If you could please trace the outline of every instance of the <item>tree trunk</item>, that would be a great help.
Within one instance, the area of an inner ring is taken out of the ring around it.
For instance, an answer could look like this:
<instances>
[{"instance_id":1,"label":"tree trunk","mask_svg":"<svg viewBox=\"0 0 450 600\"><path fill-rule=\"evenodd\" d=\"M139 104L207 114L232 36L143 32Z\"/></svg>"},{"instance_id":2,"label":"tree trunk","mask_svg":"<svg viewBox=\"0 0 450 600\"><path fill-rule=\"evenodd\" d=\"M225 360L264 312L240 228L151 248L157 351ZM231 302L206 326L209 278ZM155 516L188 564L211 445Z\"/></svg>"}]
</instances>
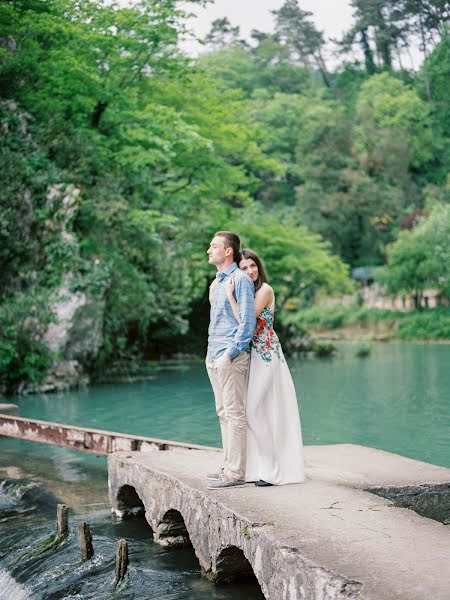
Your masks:
<instances>
[{"instance_id":1,"label":"tree trunk","mask_svg":"<svg viewBox=\"0 0 450 600\"><path fill-rule=\"evenodd\" d=\"M332 82L330 77L324 60L321 54L320 49L316 57L315 55L315 60L318 68L322 76L325 85L332 91L334 95L336 100L341 100L341 95L339 91Z\"/></svg>"},{"instance_id":2,"label":"tree trunk","mask_svg":"<svg viewBox=\"0 0 450 600\"><path fill-rule=\"evenodd\" d=\"M401 73L401 77L404 82L405 82L405 74L401 58L401 52L399 46L398 48L398 44L395 44L395 50L397 57L398 62Z\"/></svg>"},{"instance_id":3,"label":"tree trunk","mask_svg":"<svg viewBox=\"0 0 450 600\"><path fill-rule=\"evenodd\" d=\"M389 69L387 70L392 70L392 61L391 52L390 48L389 43L385 38L382 32L377 38L377 44L383 63L384 68Z\"/></svg>"},{"instance_id":4,"label":"tree trunk","mask_svg":"<svg viewBox=\"0 0 450 600\"><path fill-rule=\"evenodd\" d=\"M378 25L375 38L376 38L376 44L382 58L384 67L389 70L392 70L391 42L392 40L389 39L385 22L381 10L378 10Z\"/></svg>"},{"instance_id":5,"label":"tree trunk","mask_svg":"<svg viewBox=\"0 0 450 600\"><path fill-rule=\"evenodd\" d=\"M419 19L421 35L422 45L425 60L425 62L428 56L426 47L426 43L425 39L424 28L421 14L419 14ZM425 75L425 84L427 99L430 102L432 99L431 91L430 82L426 67L425 67L424 71Z\"/></svg>"},{"instance_id":6,"label":"tree trunk","mask_svg":"<svg viewBox=\"0 0 450 600\"><path fill-rule=\"evenodd\" d=\"M96 106L92 114L91 115L91 123L92 127L97 128L99 127L100 121L102 116L108 105L108 102L103 102L99 101Z\"/></svg>"},{"instance_id":7,"label":"tree trunk","mask_svg":"<svg viewBox=\"0 0 450 600\"><path fill-rule=\"evenodd\" d=\"M375 66L372 49L370 47L367 33L367 29L363 29L361 32L361 39L360 43L363 50L365 61L366 72L370 75L374 74L376 69Z\"/></svg>"}]
</instances>

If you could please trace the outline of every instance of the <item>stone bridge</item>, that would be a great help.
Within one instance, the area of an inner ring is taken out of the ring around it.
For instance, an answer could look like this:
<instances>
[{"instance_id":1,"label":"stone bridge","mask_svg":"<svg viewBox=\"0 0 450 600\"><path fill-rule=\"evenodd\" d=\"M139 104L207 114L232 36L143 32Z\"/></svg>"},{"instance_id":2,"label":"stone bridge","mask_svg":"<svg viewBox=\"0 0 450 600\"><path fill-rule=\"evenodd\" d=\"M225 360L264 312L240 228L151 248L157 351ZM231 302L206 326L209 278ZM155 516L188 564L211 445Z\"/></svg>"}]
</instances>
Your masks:
<instances>
[{"instance_id":1,"label":"stone bridge","mask_svg":"<svg viewBox=\"0 0 450 600\"><path fill-rule=\"evenodd\" d=\"M207 490L204 474L219 467L220 454L213 451L177 448L166 451L116 453L109 456L109 494L113 511L120 516L130 510L143 510L157 543L167 546L192 544L204 576L218 582L226 582L238 577L254 574L266 598L272 600L337 600L345 599L390 600L449 600L450 564L450 530L444 523L450 523L450 470L381 451L354 445L305 447L307 480L304 484L257 489L253 484L231 490Z\"/></svg>"}]
</instances>

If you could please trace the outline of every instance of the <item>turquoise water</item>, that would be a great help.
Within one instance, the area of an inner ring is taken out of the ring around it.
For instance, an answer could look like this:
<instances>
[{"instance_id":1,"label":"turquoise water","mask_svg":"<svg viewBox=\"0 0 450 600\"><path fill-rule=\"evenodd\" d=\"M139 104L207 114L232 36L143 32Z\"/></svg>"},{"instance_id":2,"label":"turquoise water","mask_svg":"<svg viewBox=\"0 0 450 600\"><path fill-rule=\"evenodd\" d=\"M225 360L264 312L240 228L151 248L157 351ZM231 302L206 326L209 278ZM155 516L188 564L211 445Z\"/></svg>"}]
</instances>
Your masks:
<instances>
[{"instance_id":1,"label":"turquoise water","mask_svg":"<svg viewBox=\"0 0 450 600\"><path fill-rule=\"evenodd\" d=\"M198 600L203 598L261 600L262 596L256 583L237 584L229 587L217 587L201 578L196 558L190 550L171 551L160 548L152 542L151 532L144 524L116 523L111 521L107 496L106 458L24 441L0 438L0 586L22 586L34 598L101 598L107 600L115 598ZM369 358L357 358L352 344L340 345L338 356L328 359L298 359L289 361L298 396L305 444L355 443L378 448L450 468L450 345L375 344ZM160 369L151 381L129 384L101 385L65 393L16 398L22 416L208 445L219 445L220 433L212 394L203 363L199 361L176 369ZM44 560L23 560L24 551L53 531L54 510L57 500L70 505L72 528L77 520L84 519L92 524L98 555L95 563L80 570L75 534L67 545ZM118 593L111 590L115 539L126 536L132 549L130 576L125 589ZM19 479L39 488L41 495L37 500L12 493L11 483ZM55 567L62 575L55 580Z\"/></svg>"},{"instance_id":2,"label":"turquoise water","mask_svg":"<svg viewBox=\"0 0 450 600\"><path fill-rule=\"evenodd\" d=\"M372 353L368 358L356 358L352 344L341 345L338 357L327 359L299 359L289 361L298 396L305 444L323 444L349 442L379 448L450 468L450 345L435 345L396 343L374 345ZM163 438L216 446L220 444L220 431L214 409L213 397L203 363L197 362L178 370L160 370L152 381L129 384L102 385L65 393L33 396L17 399L22 416ZM14 440L13 447L20 447L20 442ZM40 447L44 453L48 448Z\"/></svg>"}]
</instances>

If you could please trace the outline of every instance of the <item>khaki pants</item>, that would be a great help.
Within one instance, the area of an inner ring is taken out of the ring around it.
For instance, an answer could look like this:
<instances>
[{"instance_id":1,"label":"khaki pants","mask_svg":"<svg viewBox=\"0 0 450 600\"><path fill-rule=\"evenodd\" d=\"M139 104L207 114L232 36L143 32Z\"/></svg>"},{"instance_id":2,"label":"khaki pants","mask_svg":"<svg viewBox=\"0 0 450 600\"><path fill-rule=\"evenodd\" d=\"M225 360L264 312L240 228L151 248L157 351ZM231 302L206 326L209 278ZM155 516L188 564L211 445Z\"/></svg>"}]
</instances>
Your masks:
<instances>
[{"instance_id":1,"label":"khaki pants","mask_svg":"<svg viewBox=\"0 0 450 600\"><path fill-rule=\"evenodd\" d=\"M245 402L250 356L249 352L242 352L235 358L231 364L221 367L216 367L214 363L206 363L208 373L215 396L216 411L220 422L225 465L225 476L234 479L245 479L247 432L247 428L245 412Z\"/></svg>"}]
</instances>

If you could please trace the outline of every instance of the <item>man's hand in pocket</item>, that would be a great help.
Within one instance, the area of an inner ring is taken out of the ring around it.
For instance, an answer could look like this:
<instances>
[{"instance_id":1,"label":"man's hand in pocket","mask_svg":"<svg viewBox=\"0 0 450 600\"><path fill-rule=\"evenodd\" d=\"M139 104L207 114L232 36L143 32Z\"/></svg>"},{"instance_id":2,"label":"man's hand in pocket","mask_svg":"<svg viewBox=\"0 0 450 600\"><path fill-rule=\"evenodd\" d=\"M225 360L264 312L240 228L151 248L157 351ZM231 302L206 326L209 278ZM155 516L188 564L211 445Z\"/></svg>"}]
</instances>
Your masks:
<instances>
[{"instance_id":1,"label":"man's hand in pocket","mask_svg":"<svg viewBox=\"0 0 450 600\"><path fill-rule=\"evenodd\" d=\"M215 366L218 368L222 368L231 365L232 361L232 360L229 355L225 352L220 358L215 361Z\"/></svg>"}]
</instances>

